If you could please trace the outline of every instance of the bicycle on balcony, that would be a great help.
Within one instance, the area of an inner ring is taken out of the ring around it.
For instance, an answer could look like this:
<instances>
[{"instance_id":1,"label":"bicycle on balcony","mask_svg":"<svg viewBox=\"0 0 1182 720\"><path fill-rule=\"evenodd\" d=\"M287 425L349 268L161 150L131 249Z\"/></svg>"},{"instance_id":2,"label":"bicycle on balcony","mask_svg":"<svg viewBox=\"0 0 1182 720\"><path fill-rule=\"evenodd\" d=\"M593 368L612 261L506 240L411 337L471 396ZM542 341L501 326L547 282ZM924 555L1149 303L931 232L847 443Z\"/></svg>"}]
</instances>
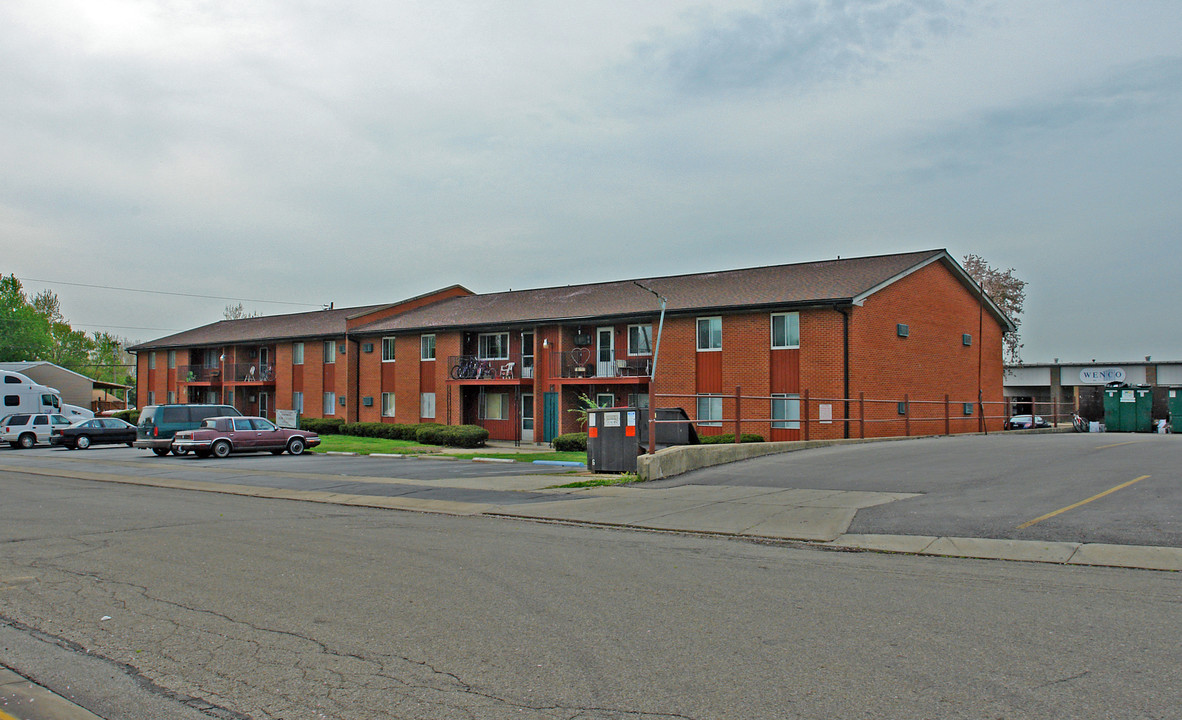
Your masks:
<instances>
[{"instance_id":1,"label":"bicycle on balcony","mask_svg":"<svg viewBox=\"0 0 1182 720\"><path fill-rule=\"evenodd\" d=\"M453 380L494 378L494 369L490 362L471 357L464 357L455 365L451 368L450 375Z\"/></svg>"}]
</instances>

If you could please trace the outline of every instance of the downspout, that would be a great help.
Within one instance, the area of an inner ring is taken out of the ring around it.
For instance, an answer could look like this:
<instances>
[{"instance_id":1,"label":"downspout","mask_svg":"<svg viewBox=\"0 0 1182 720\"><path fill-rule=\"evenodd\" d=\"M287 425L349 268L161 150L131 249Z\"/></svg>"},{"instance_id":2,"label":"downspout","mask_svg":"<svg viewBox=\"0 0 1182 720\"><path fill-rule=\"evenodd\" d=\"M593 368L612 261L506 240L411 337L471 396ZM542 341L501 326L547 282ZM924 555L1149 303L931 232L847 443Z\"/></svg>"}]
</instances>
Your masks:
<instances>
[{"instance_id":1,"label":"downspout","mask_svg":"<svg viewBox=\"0 0 1182 720\"><path fill-rule=\"evenodd\" d=\"M841 313L843 317L842 329L843 341L843 438L850 439L850 344L849 340L850 306L835 306L835 310Z\"/></svg>"}]
</instances>

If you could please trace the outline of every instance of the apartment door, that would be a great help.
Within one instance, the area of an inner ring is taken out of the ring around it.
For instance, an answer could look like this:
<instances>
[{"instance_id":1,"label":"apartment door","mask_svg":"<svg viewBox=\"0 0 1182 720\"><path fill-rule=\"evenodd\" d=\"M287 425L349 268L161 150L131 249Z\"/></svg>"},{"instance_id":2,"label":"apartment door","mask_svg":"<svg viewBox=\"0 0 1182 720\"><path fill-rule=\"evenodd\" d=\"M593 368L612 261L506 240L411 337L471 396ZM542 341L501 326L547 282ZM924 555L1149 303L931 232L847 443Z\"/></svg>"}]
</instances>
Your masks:
<instances>
[{"instance_id":1,"label":"apartment door","mask_svg":"<svg viewBox=\"0 0 1182 720\"><path fill-rule=\"evenodd\" d=\"M259 351L259 364L257 376L261 379L265 380L269 379L268 375L270 371L269 352L269 348L263 346Z\"/></svg>"},{"instance_id":2,"label":"apartment door","mask_svg":"<svg viewBox=\"0 0 1182 720\"><path fill-rule=\"evenodd\" d=\"M551 442L559 433L559 392L546 392L544 395L544 429L543 442Z\"/></svg>"},{"instance_id":3,"label":"apartment door","mask_svg":"<svg viewBox=\"0 0 1182 720\"><path fill-rule=\"evenodd\" d=\"M266 418L268 417L269 405L269 398L267 392L260 392L258 396L259 416Z\"/></svg>"},{"instance_id":4,"label":"apartment door","mask_svg":"<svg viewBox=\"0 0 1182 720\"><path fill-rule=\"evenodd\" d=\"M614 327L602 327L597 329L597 377L615 376L614 351Z\"/></svg>"},{"instance_id":5,"label":"apartment door","mask_svg":"<svg viewBox=\"0 0 1182 720\"><path fill-rule=\"evenodd\" d=\"M521 421L521 441L530 443L534 442L534 395L531 393L524 393L521 397L521 409L520 413Z\"/></svg>"}]
</instances>

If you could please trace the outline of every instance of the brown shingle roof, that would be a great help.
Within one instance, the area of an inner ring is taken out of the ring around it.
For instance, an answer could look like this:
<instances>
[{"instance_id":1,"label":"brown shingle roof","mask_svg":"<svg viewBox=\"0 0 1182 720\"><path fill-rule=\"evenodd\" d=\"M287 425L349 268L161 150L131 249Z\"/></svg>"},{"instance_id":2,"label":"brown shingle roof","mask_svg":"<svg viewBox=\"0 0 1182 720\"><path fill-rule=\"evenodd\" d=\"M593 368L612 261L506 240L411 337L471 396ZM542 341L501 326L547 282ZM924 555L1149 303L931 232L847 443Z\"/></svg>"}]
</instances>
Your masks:
<instances>
[{"instance_id":1,"label":"brown shingle roof","mask_svg":"<svg viewBox=\"0 0 1182 720\"><path fill-rule=\"evenodd\" d=\"M667 298L667 312L718 311L737 308L793 307L857 301L906 274L933 262L942 261L976 294L980 291L944 249L927 251L692 274L463 296L439 301L350 330L350 334L371 334L456 328L504 326L580 320L652 316L660 306L647 287ZM286 339L342 336L348 319L393 306L385 304L305 313L222 321L128 348L134 351L162 348L247 343ZM981 295L983 302L1004 326L1013 327L993 302Z\"/></svg>"},{"instance_id":2,"label":"brown shingle roof","mask_svg":"<svg viewBox=\"0 0 1182 720\"><path fill-rule=\"evenodd\" d=\"M660 307L657 300L643 285L666 297L668 312L707 311L743 307L783 307L850 301L911 270L948 255L942 250L920 252L763 267L725 271L484 294L450 299L355 329L360 333L399 332L461 327L490 326L632 316L650 316Z\"/></svg>"},{"instance_id":3,"label":"brown shingle roof","mask_svg":"<svg viewBox=\"0 0 1182 720\"><path fill-rule=\"evenodd\" d=\"M387 304L316 311L292 314L256 317L232 320L224 320L127 348L131 351L176 347L194 347L214 345L248 343L306 337L320 337L339 336L345 333L347 318L387 307Z\"/></svg>"}]
</instances>

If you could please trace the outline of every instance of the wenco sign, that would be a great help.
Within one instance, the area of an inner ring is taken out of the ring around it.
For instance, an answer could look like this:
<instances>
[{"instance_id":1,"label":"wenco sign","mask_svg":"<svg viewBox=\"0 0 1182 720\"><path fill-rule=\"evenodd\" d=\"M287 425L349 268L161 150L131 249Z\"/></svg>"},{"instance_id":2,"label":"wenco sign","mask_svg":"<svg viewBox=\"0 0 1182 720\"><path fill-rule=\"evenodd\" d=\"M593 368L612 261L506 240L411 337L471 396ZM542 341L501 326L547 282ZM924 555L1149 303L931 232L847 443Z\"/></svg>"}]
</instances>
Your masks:
<instances>
[{"instance_id":1,"label":"wenco sign","mask_svg":"<svg viewBox=\"0 0 1182 720\"><path fill-rule=\"evenodd\" d=\"M1080 381L1085 384L1106 384L1110 382L1124 382L1126 378L1126 374L1124 370L1120 368L1085 368L1080 371Z\"/></svg>"}]
</instances>

